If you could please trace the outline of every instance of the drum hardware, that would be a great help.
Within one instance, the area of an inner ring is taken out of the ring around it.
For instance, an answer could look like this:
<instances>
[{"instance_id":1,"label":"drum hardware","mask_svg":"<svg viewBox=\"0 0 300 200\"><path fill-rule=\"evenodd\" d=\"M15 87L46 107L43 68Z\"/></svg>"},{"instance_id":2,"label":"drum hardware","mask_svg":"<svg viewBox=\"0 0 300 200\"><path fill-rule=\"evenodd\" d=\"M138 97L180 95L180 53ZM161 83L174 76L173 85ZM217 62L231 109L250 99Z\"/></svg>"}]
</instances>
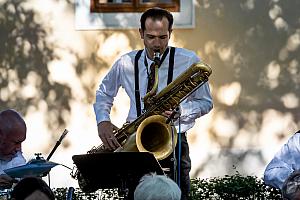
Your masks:
<instances>
[{"instance_id":1,"label":"drum hardware","mask_svg":"<svg viewBox=\"0 0 300 200\"><path fill-rule=\"evenodd\" d=\"M76 190L72 187L69 187L67 193L66 200L72 200L73 199L73 195L75 191Z\"/></svg>"},{"instance_id":2,"label":"drum hardware","mask_svg":"<svg viewBox=\"0 0 300 200\"><path fill-rule=\"evenodd\" d=\"M56 143L54 147L48 156L46 160L49 161L53 154L56 150L57 148L61 143L61 142L64 138L68 132L68 131L69 130L65 129L58 141Z\"/></svg>"},{"instance_id":3,"label":"drum hardware","mask_svg":"<svg viewBox=\"0 0 300 200\"><path fill-rule=\"evenodd\" d=\"M60 165L72 170L72 169L62 164L57 163L50 161L49 161L51 157L61 143L64 138L68 132L67 128L64 131L46 159L43 158L41 153L35 153L35 159L30 160L24 165L4 170L5 173L13 178L22 178L30 176L36 176L41 177L45 176L50 172L51 168L56 167L54 166Z\"/></svg>"},{"instance_id":4,"label":"drum hardware","mask_svg":"<svg viewBox=\"0 0 300 200\"><path fill-rule=\"evenodd\" d=\"M45 160L41 155L41 153L35 153L36 158L29 161L24 165L18 166L19 167L10 168L3 171L8 175L13 178L24 178L30 176L36 176L41 177L45 176L50 172L51 168L61 164Z\"/></svg>"},{"instance_id":5,"label":"drum hardware","mask_svg":"<svg viewBox=\"0 0 300 200\"><path fill-rule=\"evenodd\" d=\"M0 200L7 200L11 199L11 195L12 189L7 189L1 190L0 188Z\"/></svg>"}]
</instances>

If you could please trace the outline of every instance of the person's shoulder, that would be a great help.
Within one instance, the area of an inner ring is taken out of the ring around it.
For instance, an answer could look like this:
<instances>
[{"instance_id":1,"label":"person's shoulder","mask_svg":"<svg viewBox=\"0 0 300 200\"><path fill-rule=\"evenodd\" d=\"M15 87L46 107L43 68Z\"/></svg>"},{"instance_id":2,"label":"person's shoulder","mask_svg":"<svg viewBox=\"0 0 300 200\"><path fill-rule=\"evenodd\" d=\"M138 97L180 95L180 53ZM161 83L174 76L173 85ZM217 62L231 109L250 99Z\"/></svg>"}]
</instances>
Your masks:
<instances>
[{"instance_id":1,"label":"person's shoulder","mask_svg":"<svg viewBox=\"0 0 300 200\"><path fill-rule=\"evenodd\" d=\"M296 145L300 144L300 132L298 131L288 137L287 144L289 145L293 145L298 144Z\"/></svg>"},{"instance_id":2,"label":"person's shoulder","mask_svg":"<svg viewBox=\"0 0 300 200\"><path fill-rule=\"evenodd\" d=\"M131 60L135 58L135 56L139 50L133 50L128 52L127 52L121 55L119 59L119 61L123 61L122 62Z\"/></svg>"},{"instance_id":3,"label":"person's shoulder","mask_svg":"<svg viewBox=\"0 0 300 200\"><path fill-rule=\"evenodd\" d=\"M291 134L290 138L299 137L300 137L300 130L298 131L296 131L292 136Z\"/></svg>"},{"instance_id":4,"label":"person's shoulder","mask_svg":"<svg viewBox=\"0 0 300 200\"><path fill-rule=\"evenodd\" d=\"M137 53L139 50L132 50L130 51L125 53L120 57L123 58L130 57L134 57Z\"/></svg>"},{"instance_id":5,"label":"person's shoulder","mask_svg":"<svg viewBox=\"0 0 300 200\"><path fill-rule=\"evenodd\" d=\"M184 48L176 47L176 55L178 55L191 58L192 57L198 57L196 53L194 51Z\"/></svg>"}]
</instances>

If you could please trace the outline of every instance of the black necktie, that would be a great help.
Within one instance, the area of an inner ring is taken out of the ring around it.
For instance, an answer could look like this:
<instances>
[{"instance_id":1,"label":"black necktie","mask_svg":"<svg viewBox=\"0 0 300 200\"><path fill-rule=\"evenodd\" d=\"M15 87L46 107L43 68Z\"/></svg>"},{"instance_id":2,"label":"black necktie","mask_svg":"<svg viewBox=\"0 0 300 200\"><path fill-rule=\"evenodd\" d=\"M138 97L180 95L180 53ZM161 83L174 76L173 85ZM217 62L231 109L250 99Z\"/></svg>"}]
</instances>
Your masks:
<instances>
[{"instance_id":1,"label":"black necktie","mask_svg":"<svg viewBox=\"0 0 300 200\"><path fill-rule=\"evenodd\" d=\"M150 73L148 77L147 93L153 88L155 80L155 62L152 62L151 66L150 64ZM169 51L169 48L167 48L164 53L161 59L160 64L158 67L158 69L166 57ZM148 65L146 58L146 55L145 58L145 64L147 68Z\"/></svg>"},{"instance_id":2,"label":"black necktie","mask_svg":"<svg viewBox=\"0 0 300 200\"><path fill-rule=\"evenodd\" d=\"M152 87L153 88L155 80L155 62L153 62L150 67L150 76L148 78L147 92L151 91Z\"/></svg>"}]
</instances>

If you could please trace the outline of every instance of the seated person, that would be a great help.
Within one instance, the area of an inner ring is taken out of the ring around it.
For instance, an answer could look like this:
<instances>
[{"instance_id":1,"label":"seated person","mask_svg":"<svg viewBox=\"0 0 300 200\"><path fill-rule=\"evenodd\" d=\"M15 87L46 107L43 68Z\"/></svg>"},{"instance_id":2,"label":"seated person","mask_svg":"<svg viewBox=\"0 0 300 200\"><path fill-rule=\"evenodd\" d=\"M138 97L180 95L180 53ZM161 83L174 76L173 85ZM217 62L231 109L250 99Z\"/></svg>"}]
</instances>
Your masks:
<instances>
[{"instance_id":1,"label":"seated person","mask_svg":"<svg viewBox=\"0 0 300 200\"><path fill-rule=\"evenodd\" d=\"M282 189L282 196L284 200L300 200L300 171L295 171L290 175L284 183Z\"/></svg>"},{"instance_id":2,"label":"seated person","mask_svg":"<svg viewBox=\"0 0 300 200\"><path fill-rule=\"evenodd\" d=\"M264 173L264 180L265 184L272 186L281 190L284 182L294 171L299 170L300 170L300 130L293 135L293 136L289 138L288 142L282 146L282 147L276 154L269 164L267 166Z\"/></svg>"},{"instance_id":3,"label":"seated person","mask_svg":"<svg viewBox=\"0 0 300 200\"><path fill-rule=\"evenodd\" d=\"M14 110L8 109L0 112L0 189L6 189L10 188L15 180L5 174L3 170L15 167L26 164L26 161L21 152L21 144L26 138L26 126L25 122L20 114Z\"/></svg>"},{"instance_id":4,"label":"seated person","mask_svg":"<svg viewBox=\"0 0 300 200\"><path fill-rule=\"evenodd\" d=\"M155 173L151 173L143 176L140 181L134 192L134 200L180 200L181 198L181 191L177 184L171 179L168 177L164 175L156 175Z\"/></svg>"},{"instance_id":5,"label":"seated person","mask_svg":"<svg viewBox=\"0 0 300 200\"><path fill-rule=\"evenodd\" d=\"M48 187L47 183L40 178L36 177L26 177L16 184L11 194L11 199L14 200L55 200L55 197L53 192L49 186Z\"/></svg>"}]
</instances>

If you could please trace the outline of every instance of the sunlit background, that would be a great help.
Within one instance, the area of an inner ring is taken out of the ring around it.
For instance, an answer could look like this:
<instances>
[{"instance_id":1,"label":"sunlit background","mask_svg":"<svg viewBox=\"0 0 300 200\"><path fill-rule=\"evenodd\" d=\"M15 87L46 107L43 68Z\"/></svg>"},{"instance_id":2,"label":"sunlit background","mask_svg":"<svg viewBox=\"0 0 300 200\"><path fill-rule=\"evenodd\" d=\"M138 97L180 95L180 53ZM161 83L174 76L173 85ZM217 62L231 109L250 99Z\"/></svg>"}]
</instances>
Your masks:
<instances>
[{"instance_id":1,"label":"sunlit background","mask_svg":"<svg viewBox=\"0 0 300 200\"><path fill-rule=\"evenodd\" d=\"M266 0L261 1L249 0L231 1L209 0L195 0L195 28L174 30L170 44L194 50L203 60L212 66L213 73L209 81L214 99L214 109L207 115L199 119L188 135L192 162L192 177L205 178L237 173L261 177L265 167L274 154L289 137L300 128L300 112L299 108L300 80L299 64L300 56L300 0ZM44 157L48 155L64 130L68 128L69 132L50 160L73 168L72 155L83 154L94 146L98 146L101 142L97 135L96 122L92 107L95 97L95 92L101 80L115 60L121 55L133 49L144 48L136 29L75 31L74 2L70 0L18 0L10 1L0 0L0 109L14 108L23 114L28 127L27 139L23 144L23 152L28 160L34 158L34 153L41 153ZM51 187L61 187L78 186L76 181L70 177L70 170L62 166L57 166L50 171ZM121 89L111 114L113 123L120 127L126 120L129 100Z\"/></svg>"}]
</instances>

